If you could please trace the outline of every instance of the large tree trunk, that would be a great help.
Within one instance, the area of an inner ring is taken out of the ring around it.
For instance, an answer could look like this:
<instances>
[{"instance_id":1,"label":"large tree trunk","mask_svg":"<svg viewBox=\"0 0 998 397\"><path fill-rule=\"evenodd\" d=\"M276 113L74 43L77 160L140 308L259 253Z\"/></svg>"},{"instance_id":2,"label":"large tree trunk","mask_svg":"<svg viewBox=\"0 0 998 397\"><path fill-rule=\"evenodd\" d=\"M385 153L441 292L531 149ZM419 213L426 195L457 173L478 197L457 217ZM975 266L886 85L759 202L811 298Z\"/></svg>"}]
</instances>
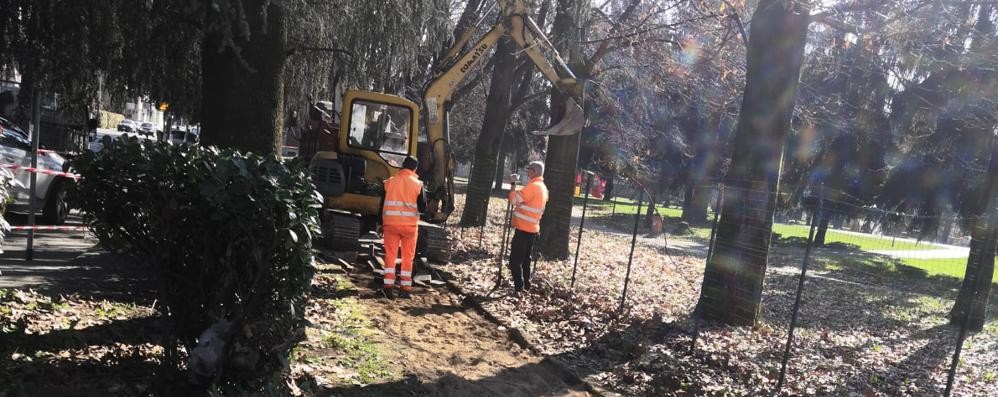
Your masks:
<instances>
[{"instance_id":1,"label":"large tree trunk","mask_svg":"<svg viewBox=\"0 0 998 397\"><path fill-rule=\"evenodd\" d=\"M581 132L566 136L552 136L548 139L544 180L549 190L549 200L541 221L541 230L536 243L536 251L545 257L556 259L566 259L569 255L571 220L577 164L581 139ZM589 10L589 0L558 0L552 35L558 50L563 54L571 54L569 58L570 66L579 79L585 79L587 74L579 47L581 40L579 35L583 10ZM552 104L551 119L552 123L560 121L565 110L559 104L563 104L569 98L553 89L550 103Z\"/></svg>"},{"instance_id":2,"label":"large tree trunk","mask_svg":"<svg viewBox=\"0 0 998 397\"><path fill-rule=\"evenodd\" d=\"M682 220L692 225L707 225L707 210L709 203L711 189L708 185L702 184L697 184L689 187L687 193L687 198L684 202Z\"/></svg>"},{"instance_id":3,"label":"large tree trunk","mask_svg":"<svg viewBox=\"0 0 998 397\"><path fill-rule=\"evenodd\" d=\"M761 0L752 19L747 56L746 86L733 145L736 149L725 182L723 213L718 223L714 254L707 264L697 311L706 320L735 325L755 325L760 310L763 282L766 268L784 144L788 133L801 67L808 23L808 12L804 9L790 10L781 0Z\"/></svg>"},{"instance_id":4,"label":"large tree trunk","mask_svg":"<svg viewBox=\"0 0 998 397\"><path fill-rule=\"evenodd\" d=\"M970 254L968 258L966 272L958 296L949 316L951 324L958 326L965 320L965 316L969 313L968 329L974 331L982 331L985 322L987 307L989 301L994 270L996 250L996 224L983 219L973 226L971 235Z\"/></svg>"},{"instance_id":5,"label":"large tree trunk","mask_svg":"<svg viewBox=\"0 0 998 397\"><path fill-rule=\"evenodd\" d=\"M201 137L203 144L232 148L264 155L279 153L283 142L284 106L284 85L283 78L286 58L287 36L287 19L282 6L263 0L245 0L246 21L251 31L248 41L235 32L231 38L238 51L229 46L223 47L223 33L210 33L204 38L202 54L203 94L202 116L204 132ZM270 4L263 14L264 4Z\"/></svg>"},{"instance_id":6,"label":"large tree trunk","mask_svg":"<svg viewBox=\"0 0 998 397\"><path fill-rule=\"evenodd\" d=\"M823 246L825 244L827 233L829 226L831 214L827 213L821 214L821 217L817 226L814 238L814 244L818 246Z\"/></svg>"},{"instance_id":7,"label":"large tree trunk","mask_svg":"<svg viewBox=\"0 0 998 397\"><path fill-rule=\"evenodd\" d=\"M510 38L505 37L498 43L495 54L495 63L483 121L482 129L477 142L471 175L468 184L468 190L460 224L464 226L478 226L483 224L487 217L487 209L494 177L497 171L497 159L502 142L504 132L508 123L511 91L515 75L514 66L516 45Z\"/></svg>"}]
</instances>

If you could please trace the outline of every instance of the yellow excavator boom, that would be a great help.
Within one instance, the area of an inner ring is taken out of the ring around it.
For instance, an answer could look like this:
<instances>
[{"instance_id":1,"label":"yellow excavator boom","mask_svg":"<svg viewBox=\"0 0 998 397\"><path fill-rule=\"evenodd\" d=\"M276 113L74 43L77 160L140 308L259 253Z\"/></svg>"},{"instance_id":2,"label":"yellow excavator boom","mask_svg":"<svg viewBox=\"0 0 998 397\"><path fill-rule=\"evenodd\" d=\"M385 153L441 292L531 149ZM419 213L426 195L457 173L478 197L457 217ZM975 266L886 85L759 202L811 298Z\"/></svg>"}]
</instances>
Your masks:
<instances>
[{"instance_id":1,"label":"yellow excavator boom","mask_svg":"<svg viewBox=\"0 0 998 397\"><path fill-rule=\"evenodd\" d=\"M547 135L569 135L577 133L584 127L586 120L582 105L582 87L553 46L533 20L526 14L527 8L522 0L498 0L502 17L495 26L468 49L463 49L477 31L471 28L456 41L441 62L445 67L436 74L424 93L425 123L427 136L432 153L433 165L431 180L425 181L429 192L427 214L431 221L443 222L454 209L453 162L448 146L447 115L448 102L459 85L491 51L502 36L508 34L518 46L538 68L541 73L555 87L572 98L565 103L566 109L562 121L544 130L531 133Z\"/></svg>"}]
</instances>

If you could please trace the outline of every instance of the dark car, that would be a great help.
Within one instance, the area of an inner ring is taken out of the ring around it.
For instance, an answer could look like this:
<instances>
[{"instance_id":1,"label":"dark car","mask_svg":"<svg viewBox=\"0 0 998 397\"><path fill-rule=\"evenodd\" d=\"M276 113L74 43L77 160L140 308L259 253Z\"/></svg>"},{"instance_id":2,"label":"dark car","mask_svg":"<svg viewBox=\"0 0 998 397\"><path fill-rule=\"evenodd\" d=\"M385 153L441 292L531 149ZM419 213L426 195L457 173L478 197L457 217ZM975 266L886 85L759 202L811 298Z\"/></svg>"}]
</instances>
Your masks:
<instances>
[{"instance_id":1,"label":"dark car","mask_svg":"<svg viewBox=\"0 0 998 397\"><path fill-rule=\"evenodd\" d=\"M153 123L147 122L142 122L137 132L143 135L149 136L153 136L156 132L156 127Z\"/></svg>"},{"instance_id":2,"label":"dark car","mask_svg":"<svg viewBox=\"0 0 998 397\"><path fill-rule=\"evenodd\" d=\"M120 132L135 132L138 127L135 121L129 119L125 119L117 125L117 130Z\"/></svg>"}]
</instances>

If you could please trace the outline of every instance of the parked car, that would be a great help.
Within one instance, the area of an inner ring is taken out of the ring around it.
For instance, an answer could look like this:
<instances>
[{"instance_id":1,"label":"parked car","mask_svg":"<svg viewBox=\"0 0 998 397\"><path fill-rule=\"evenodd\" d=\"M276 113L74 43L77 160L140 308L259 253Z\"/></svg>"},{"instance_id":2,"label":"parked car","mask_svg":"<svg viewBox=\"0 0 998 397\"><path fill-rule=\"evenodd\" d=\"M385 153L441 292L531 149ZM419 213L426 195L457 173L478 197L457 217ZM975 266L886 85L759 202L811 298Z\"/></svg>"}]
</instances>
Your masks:
<instances>
[{"instance_id":1,"label":"parked car","mask_svg":"<svg viewBox=\"0 0 998 397\"><path fill-rule=\"evenodd\" d=\"M168 142L174 145L189 144L196 144L198 140L198 135L196 129L191 130L189 131L185 129L173 129L170 135Z\"/></svg>"},{"instance_id":2,"label":"parked car","mask_svg":"<svg viewBox=\"0 0 998 397\"><path fill-rule=\"evenodd\" d=\"M98 129L97 132L90 136L89 150L95 153L100 152L103 148L103 140L105 137L109 137L113 140L118 139L129 136L128 133L115 132L114 130L106 129Z\"/></svg>"},{"instance_id":3,"label":"parked car","mask_svg":"<svg viewBox=\"0 0 998 397\"><path fill-rule=\"evenodd\" d=\"M140 134L148 136L152 136L156 134L156 127L153 123L147 122L142 122L137 132Z\"/></svg>"},{"instance_id":4,"label":"parked car","mask_svg":"<svg viewBox=\"0 0 998 397\"><path fill-rule=\"evenodd\" d=\"M69 213L69 206L66 201L66 194L74 180L66 177L49 175L38 173L36 179L36 208L41 211L43 223L57 225L65 223ZM28 134L8 120L0 117L0 155L3 163L30 167L30 160L31 144ZM19 169L12 170L17 186L12 190L14 202L7 206L7 212L24 213L29 212L29 202L30 194L29 187L31 173ZM37 159L38 168L62 172L65 171L65 159L57 153L50 151L39 151Z\"/></svg>"},{"instance_id":5,"label":"parked car","mask_svg":"<svg viewBox=\"0 0 998 397\"><path fill-rule=\"evenodd\" d=\"M117 130L120 132L135 132L138 127L135 121L129 119L125 119L117 125Z\"/></svg>"}]
</instances>

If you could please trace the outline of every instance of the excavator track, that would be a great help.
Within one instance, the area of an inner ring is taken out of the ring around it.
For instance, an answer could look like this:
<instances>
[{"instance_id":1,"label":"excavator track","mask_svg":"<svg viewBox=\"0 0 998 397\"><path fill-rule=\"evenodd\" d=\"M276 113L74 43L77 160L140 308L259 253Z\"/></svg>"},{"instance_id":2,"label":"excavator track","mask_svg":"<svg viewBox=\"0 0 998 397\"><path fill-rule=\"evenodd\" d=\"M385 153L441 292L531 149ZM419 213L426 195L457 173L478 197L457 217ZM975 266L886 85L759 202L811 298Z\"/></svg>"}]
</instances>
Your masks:
<instances>
[{"instance_id":1,"label":"excavator track","mask_svg":"<svg viewBox=\"0 0 998 397\"><path fill-rule=\"evenodd\" d=\"M360 244L359 240L361 231L361 222L360 218L354 215L337 211L327 211L321 224L322 234L322 238L319 240L322 247L337 251L356 251L360 249Z\"/></svg>"},{"instance_id":2,"label":"excavator track","mask_svg":"<svg viewBox=\"0 0 998 397\"><path fill-rule=\"evenodd\" d=\"M418 247L424 256L431 261L441 263L445 263L450 261L452 252L451 253L452 242L446 229L438 225L425 223L421 223L419 228L420 234Z\"/></svg>"}]
</instances>

